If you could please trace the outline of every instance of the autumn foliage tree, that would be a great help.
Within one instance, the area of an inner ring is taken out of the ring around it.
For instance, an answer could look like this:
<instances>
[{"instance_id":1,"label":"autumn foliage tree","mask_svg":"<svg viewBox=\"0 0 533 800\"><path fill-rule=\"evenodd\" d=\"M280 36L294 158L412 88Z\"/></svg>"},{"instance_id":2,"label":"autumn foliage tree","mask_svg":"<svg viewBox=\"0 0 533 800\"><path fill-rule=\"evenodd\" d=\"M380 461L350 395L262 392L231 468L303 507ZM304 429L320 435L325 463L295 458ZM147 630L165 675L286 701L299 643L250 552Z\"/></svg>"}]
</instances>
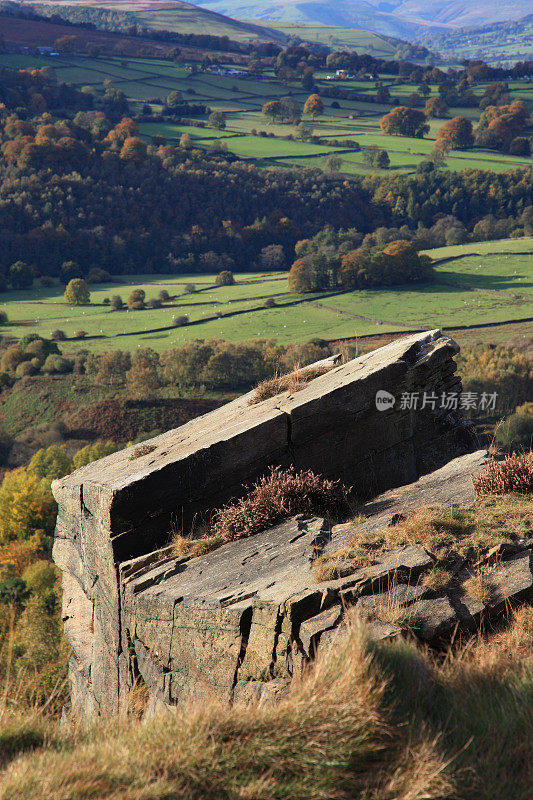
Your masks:
<instances>
[{"instance_id":1,"label":"autumn foliage tree","mask_svg":"<svg viewBox=\"0 0 533 800\"><path fill-rule=\"evenodd\" d=\"M140 348L133 356L131 369L127 372L126 376L128 389L132 396L139 399L146 399L155 396L161 385L158 368L159 366L159 357L157 353L150 348Z\"/></svg>"},{"instance_id":2,"label":"autumn foliage tree","mask_svg":"<svg viewBox=\"0 0 533 800\"><path fill-rule=\"evenodd\" d=\"M307 99L304 105L303 109L304 113L309 114L315 119L320 116L324 113L324 105L322 100L318 94L311 94Z\"/></svg>"},{"instance_id":3,"label":"autumn foliage tree","mask_svg":"<svg viewBox=\"0 0 533 800\"><path fill-rule=\"evenodd\" d=\"M452 149L465 149L473 146L474 140L472 122L468 119L457 116L446 122L440 129L437 135L437 141L440 139L445 140L449 143Z\"/></svg>"},{"instance_id":4,"label":"autumn foliage tree","mask_svg":"<svg viewBox=\"0 0 533 800\"><path fill-rule=\"evenodd\" d=\"M492 147L506 151L510 150L511 142L523 132L528 122L528 110L522 101L516 101L510 104L501 106L490 105L484 111L480 119L476 137L476 143L481 146Z\"/></svg>"},{"instance_id":5,"label":"autumn foliage tree","mask_svg":"<svg viewBox=\"0 0 533 800\"><path fill-rule=\"evenodd\" d=\"M393 108L390 112L380 119L380 127L383 133L390 135L400 135L421 138L430 130L424 113L416 109L404 106Z\"/></svg>"},{"instance_id":6,"label":"autumn foliage tree","mask_svg":"<svg viewBox=\"0 0 533 800\"><path fill-rule=\"evenodd\" d=\"M120 152L120 157L122 160L136 163L141 163L147 158L147 145L139 137L130 137L125 140Z\"/></svg>"},{"instance_id":7,"label":"autumn foliage tree","mask_svg":"<svg viewBox=\"0 0 533 800\"><path fill-rule=\"evenodd\" d=\"M427 118L434 118L439 119L447 117L449 109L445 101L439 96L437 96L428 98L425 104L425 114Z\"/></svg>"},{"instance_id":8,"label":"autumn foliage tree","mask_svg":"<svg viewBox=\"0 0 533 800\"><path fill-rule=\"evenodd\" d=\"M51 494L47 480L29 472L25 469L19 468L7 473L0 487L0 546L12 541L22 541L39 540L44 542L53 536L56 516L56 504Z\"/></svg>"},{"instance_id":9,"label":"autumn foliage tree","mask_svg":"<svg viewBox=\"0 0 533 800\"><path fill-rule=\"evenodd\" d=\"M226 286L235 284L235 280L232 271L228 270L223 270L216 276L215 283L218 286Z\"/></svg>"},{"instance_id":10,"label":"autumn foliage tree","mask_svg":"<svg viewBox=\"0 0 533 800\"><path fill-rule=\"evenodd\" d=\"M128 309L133 310L141 310L145 308L145 299L146 295L144 290L140 289L135 289L129 295L126 302Z\"/></svg>"},{"instance_id":11,"label":"autumn foliage tree","mask_svg":"<svg viewBox=\"0 0 533 800\"><path fill-rule=\"evenodd\" d=\"M87 305L90 301L90 291L88 285L84 279L76 278L69 281L66 288L64 295L66 302L73 305Z\"/></svg>"},{"instance_id":12,"label":"autumn foliage tree","mask_svg":"<svg viewBox=\"0 0 533 800\"><path fill-rule=\"evenodd\" d=\"M317 272L312 259L308 255L296 260L291 267L288 278L289 291L296 293L303 293L317 290Z\"/></svg>"},{"instance_id":13,"label":"autumn foliage tree","mask_svg":"<svg viewBox=\"0 0 533 800\"><path fill-rule=\"evenodd\" d=\"M406 284L429 279L431 275L431 259L427 256L418 254L412 242L405 240L397 240L390 243L380 251L374 251L361 247L347 253L343 256L339 273L339 279L342 286L346 288L366 288Z\"/></svg>"},{"instance_id":14,"label":"autumn foliage tree","mask_svg":"<svg viewBox=\"0 0 533 800\"><path fill-rule=\"evenodd\" d=\"M104 141L107 144L115 143L121 146L129 138L134 137L138 134L139 130L138 124L132 119L128 117L124 117L109 131Z\"/></svg>"}]
</instances>

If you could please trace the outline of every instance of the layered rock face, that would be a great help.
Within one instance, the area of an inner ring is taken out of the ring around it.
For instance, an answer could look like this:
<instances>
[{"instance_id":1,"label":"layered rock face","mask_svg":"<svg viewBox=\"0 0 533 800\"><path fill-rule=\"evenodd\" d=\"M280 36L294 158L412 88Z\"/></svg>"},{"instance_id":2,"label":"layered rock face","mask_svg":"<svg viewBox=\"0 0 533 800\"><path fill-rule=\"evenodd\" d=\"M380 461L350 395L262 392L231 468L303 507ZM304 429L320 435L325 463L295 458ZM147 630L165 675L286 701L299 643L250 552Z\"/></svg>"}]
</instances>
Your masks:
<instances>
[{"instance_id":1,"label":"layered rock face","mask_svg":"<svg viewBox=\"0 0 533 800\"><path fill-rule=\"evenodd\" d=\"M53 489L59 508L53 557L64 574L64 606L65 631L73 650L70 677L73 710L83 718L99 713L115 713L125 706L130 689L140 677L147 683L153 707L211 693L230 699L245 697L257 682L268 680L270 692L277 692L276 680L286 681L309 655L315 635L311 630L302 638L295 633L302 623L329 608L323 597L341 588L312 582L312 561L333 536L323 521L296 519L246 540L229 544L208 555L187 561L173 559L165 548L174 529L189 530L192 520L244 492L244 488L274 465L304 467L331 478L340 478L360 496L373 496L392 487L409 484L469 449L470 440L458 412L443 409L435 402L404 409L399 401L403 393L434 397L461 390L453 358L458 346L437 330L400 340L345 364L340 363L293 395L287 392L251 406L248 394L179 428L95 462L54 483ZM421 554L401 554L401 567L415 575ZM375 396L380 391L394 396L396 402L378 411Z\"/></svg>"}]
</instances>

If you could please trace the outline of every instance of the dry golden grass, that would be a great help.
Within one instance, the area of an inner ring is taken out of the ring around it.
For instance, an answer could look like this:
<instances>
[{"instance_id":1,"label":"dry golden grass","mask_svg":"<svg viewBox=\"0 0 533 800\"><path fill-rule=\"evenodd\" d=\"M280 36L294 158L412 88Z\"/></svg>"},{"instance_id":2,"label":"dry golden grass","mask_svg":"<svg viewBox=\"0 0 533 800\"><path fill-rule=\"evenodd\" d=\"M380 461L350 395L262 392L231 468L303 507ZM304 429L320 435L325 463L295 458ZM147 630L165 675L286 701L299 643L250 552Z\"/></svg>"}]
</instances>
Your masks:
<instances>
[{"instance_id":1,"label":"dry golden grass","mask_svg":"<svg viewBox=\"0 0 533 800\"><path fill-rule=\"evenodd\" d=\"M380 710L384 685L375 673L362 636L355 632L344 647L319 660L315 668L301 681L296 681L288 698L275 706L232 708L211 703L202 707L169 714L163 720L140 725L109 723L97 728L88 739L77 747L25 757L0 780L0 797L20 800L49 797L58 800L114 797L123 800L152 800L175 797L181 800L218 800L236 798L310 800L328 797L358 796L362 790L375 784L381 761L394 749Z\"/></svg>"},{"instance_id":2,"label":"dry golden grass","mask_svg":"<svg viewBox=\"0 0 533 800\"><path fill-rule=\"evenodd\" d=\"M404 607L395 602L393 594L387 602L376 606L373 612L373 618L381 622L399 626L404 629L409 628L414 622L413 617L413 613L409 607Z\"/></svg>"},{"instance_id":3,"label":"dry golden grass","mask_svg":"<svg viewBox=\"0 0 533 800\"><path fill-rule=\"evenodd\" d=\"M488 637L477 637L444 658L400 639L390 643L368 641L360 623L352 622L349 634L320 655L315 665L294 681L288 696L276 705L229 707L212 702L196 708L182 708L150 722L107 720L87 731L75 730L53 737L44 733L29 746L44 746L35 752L23 752L0 777L0 800L172 800L349 800L529 800L533 765L533 609L516 610L507 628Z\"/></svg>"},{"instance_id":4,"label":"dry golden grass","mask_svg":"<svg viewBox=\"0 0 533 800\"><path fill-rule=\"evenodd\" d=\"M433 591L436 592L444 591L450 584L454 575L450 570L446 569L441 566L436 565L422 576L422 584Z\"/></svg>"},{"instance_id":5,"label":"dry golden grass","mask_svg":"<svg viewBox=\"0 0 533 800\"><path fill-rule=\"evenodd\" d=\"M187 556L194 557L207 554L224 543L222 537L212 536L207 536L203 538L194 539L186 537L179 533L175 533L172 539L172 543L173 553L176 558L181 558Z\"/></svg>"},{"instance_id":6,"label":"dry golden grass","mask_svg":"<svg viewBox=\"0 0 533 800\"><path fill-rule=\"evenodd\" d=\"M530 496L517 494L500 496L480 500L473 509L463 509L439 507L423 507L410 514L402 521L395 525L369 531L361 530L354 534L345 546L317 563L317 575L330 574L339 560L350 561L354 570L372 564L384 553L397 547L414 544L421 545L438 558L444 570L447 557L453 551L473 562L493 547L503 543L509 543L533 535L533 510ZM438 579L435 572L432 577Z\"/></svg>"},{"instance_id":7,"label":"dry golden grass","mask_svg":"<svg viewBox=\"0 0 533 800\"><path fill-rule=\"evenodd\" d=\"M286 374L267 379L259 383L255 389L253 394L249 401L250 405L255 404L285 392L295 393L305 387L309 382L318 377L325 374L338 365L336 364L324 364L319 366L297 367L291 372Z\"/></svg>"},{"instance_id":8,"label":"dry golden grass","mask_svg":"<svg viewBox=\"0 0 533 800\"><path fill-rule=\"evenodd\" d=\"M492 591L490 584L487 581L486 575L480 572L473 575L463 583L463 585L469 597L474 600L485 605L491 599Z\"/></svg>"}]
</instances>

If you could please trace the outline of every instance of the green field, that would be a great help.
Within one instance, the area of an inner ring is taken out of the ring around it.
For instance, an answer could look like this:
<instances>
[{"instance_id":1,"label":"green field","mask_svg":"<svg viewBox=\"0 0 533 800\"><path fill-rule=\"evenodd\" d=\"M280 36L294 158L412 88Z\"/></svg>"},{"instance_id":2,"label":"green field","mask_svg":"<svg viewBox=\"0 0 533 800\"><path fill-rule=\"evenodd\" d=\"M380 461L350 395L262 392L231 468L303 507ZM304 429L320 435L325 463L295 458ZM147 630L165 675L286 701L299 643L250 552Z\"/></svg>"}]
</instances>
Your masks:
<instances>
[{"instance_id":1,"label":"green field","mask_svg":"<svg viewBox=\"0 0 533 800\"><path fill-rule=\"evenodd\" d=\"M268 21L268 26L291 37L298 37L304 40L321 43L327 45L334 50L342 50L346 49L355 50L359 53L368 53L376 57L392 58L396 51L395 40L390 40L379 34L364 30L330 26Z\"/></svg>"},{"instance_id":2,"label":"green field","mask_svg":"<svg viewBox=\"0 0 533 800\"><path fill-rule=\"evenodd\" d=\"M188 133L199 148L208 147L217 139L224 141L230 152L261 167L278 167L323 168L326 155L339 151L342 159L341 171L345 176L366 174L377 170L363 164L362 153L328 143L329 139L357 141L362 148L373 146L387 150L390 160L389 173L407 173L415 171L419 163L430 154L437 134L444 120L431 120L429 135L423 139L382 135L378 121L391 107L370 102L375 93L374 79L347 80L334 84L357 92L362 98L358 100L324 98L325 113L312 123L313 133L321 142L313 144L287 140L296 133L294 125L270 122L260 111L266 102L289 94L303 106L308 94L297 80L283 85L270 70L260 78L224 76L202 72L194 74L184 66L157 59L74 56L63 55L52 60L26 55L0 54L0 66L27 67L52 64L60 80L74 83L77 87L90 86L98 93L103 93L103 81L108 78L127 95L134 113L145 112L144 105L148 103L155 114L159 112L166 97L173 89L181 91L185 100L225 111L227 128L222 132L205 127L175 125L169 122L141 123L141 134L148 140L157 133L176 143L183 133ZM471 169L500 171L531 166L531 158L511 156L490 150L473 149L465 151L452 151L446 161L447 168L454 170ZM533 112L533 85L522 81L510 82L512 99L522 98ZM417 89L413 84L395 84L392 76L383 75L382 79L398 102ZM479 109L450 109L450 114L467 116L476 124L480 114ZM326 80L328 70L316 72L317 87L333 86ZM485 87L482 83L473 88L479 96ZM431 86L432 95L438 94L438 86ZM387 43L385 39L376 35L375 39Z\"/></svg>"},{"instance_id":3,"label":"green field","mask_svg":"<svg viewBox=\"0 0 533 800\"><path fill-rule=\"evenodd\" d=\"M56 329L63 330L69 339L62 346L67 353L83 348L96 351L113 348L132 350L141 346L149 346L160 352L195 338L216 337L238 342L259 337L274 337L282 343L307 340L316 337L331 339L437 327L449 328L507 322L533 317L533 237L450 247L429 251L435 262L435 281L428 284L390 289L297 295L288 293L286 273L238 274L236 286L216 287L212 275L121 276L114 283L91 286L91 305L80 307L68 306L63 299L63 285L6 293L0 308L8 314L9 322L2 331L17 338L32 331L47 337ZM125 301L132 288L145 289L147 301L165 288L172 298L159 309L112 312L103 300L119 293ZM187 315L189 323L181 327L173 327L174 318ZM268 309L263 306L267 297L275 298L276 306ZM185 283L194 283L197 291L185 294ZM88 338L75 340L75 332L85 330Z\"/></svg>"}]
</instances>

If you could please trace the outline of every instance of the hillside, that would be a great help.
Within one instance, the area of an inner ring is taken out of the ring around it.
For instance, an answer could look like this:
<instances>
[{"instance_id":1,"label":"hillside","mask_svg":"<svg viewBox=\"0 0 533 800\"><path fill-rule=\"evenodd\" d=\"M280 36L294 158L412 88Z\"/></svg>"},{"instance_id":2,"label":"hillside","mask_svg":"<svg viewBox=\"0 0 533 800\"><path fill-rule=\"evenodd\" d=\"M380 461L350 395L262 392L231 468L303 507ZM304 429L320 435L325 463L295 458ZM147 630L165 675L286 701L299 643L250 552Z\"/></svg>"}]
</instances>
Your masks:
<instances>
[{"instance_id":1,"label":"hillside","mask_svg":"<svg viewBox=\"0 0 533 800\"><path fill-rule=\"evenodd\" d=\"M238 18L250 20L255 19L368 29L393 36L408 37L430 27L452 27L481 24L500 20L519 19L532 9L528 0L507 0L503 2L474 0L470 3L450 1L446 2L414 0L395 0L387 4L374 0L342 0L334 4L320 0L290 0L283 2L276 0L202 0L198 5Z\"/></svg>"},{"instance_id":2,"label":"hillside","mask_svg":"<svg viewBox=\"0 0 533 800\"><path fill-rule=\"evenodd\" d=\"M299 38L304 41L321 43L333 50L355 50L359 53L369 53L375 57L388 58L394 58L399 48L409 46L394 37L381 35L369 30L341 27L335 27L326 25L269 21L264 23L259 21L261 25L265 25L269 28L283 33L290 37ZM416 61L416 57L412 56L409 60Z\"/></svg>"},{"instance_id":3,"label":"hillside","mask_svg":"<svg viewBox=\"0 0 533 800\"><path fill-rule=\"evenodd\" d=\"M60 0L52 4L41 0L37 0L32 4L39 13L47 16L58 14L76 23L91 23L97 27L112 30L124 30L124 22L132 26L136 24L150 29L175 31L184 34L227 36L231 41L246 42L254 40L285 42L287 37L279 31L233 19L217 12L179 0L168 0L168 2L153 2L149 0L104 0L100 2L77 2L73 0ZM12 7L15 3L5 3Z\"/></svg>"},{"instance_id":4,"label":"hillside","mask_svg":"<svg viewBox=\"0 0 533 800\"><path fill-rule=\"evenodd\" d=\"M481 59L490 64L495 63L511 63L518 60L531 60L533 56L533 13L519 20L513 20L502 22L492 22L486 25L471 27L463 27L453 31L439 32L430 31L422 39L423 43L427 46L435 49L443 55L461 60L462 58Z\"/></svg>"}]
</instances>

